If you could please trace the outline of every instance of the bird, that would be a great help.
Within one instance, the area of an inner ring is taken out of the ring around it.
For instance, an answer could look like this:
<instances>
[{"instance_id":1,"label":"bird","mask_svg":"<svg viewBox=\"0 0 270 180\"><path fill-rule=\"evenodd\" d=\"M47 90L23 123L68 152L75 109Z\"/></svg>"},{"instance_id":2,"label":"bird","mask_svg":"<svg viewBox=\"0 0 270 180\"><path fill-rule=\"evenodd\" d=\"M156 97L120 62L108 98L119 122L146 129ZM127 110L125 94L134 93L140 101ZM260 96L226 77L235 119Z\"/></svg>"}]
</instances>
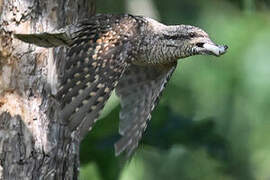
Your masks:
<instances>
[{"instance_id":1,"label":"bird","mask_svg":"<svg viewBox=\"0 0 270 180\"><path fill-rule=\"evenodd\" d=\"M60 87L56 96L61 104L60 112L59 112L61 119L67 121L71 130L79 128L82 136L91 129L99 117L100 113L114 89L117 95L120 99L121 109L119 119L119 133L121 137L114 145L116 157L124 151L129 157L135 152L151 118L151 113L157 105L162 93L176 68L178 60L196 55L208 55L221 56L227 52L228 45L218 45L212 41L207 33L200 28L189 25L166 25L153 19L146 17L127 14L95 14L75 24L68 25L58 32L53 33L47 32L36 34L15 34L15 37L25 42L48 48L62 46L66 47L64 62L65 60L64 74L60 82Z\"/></svg>"}]
</instances>

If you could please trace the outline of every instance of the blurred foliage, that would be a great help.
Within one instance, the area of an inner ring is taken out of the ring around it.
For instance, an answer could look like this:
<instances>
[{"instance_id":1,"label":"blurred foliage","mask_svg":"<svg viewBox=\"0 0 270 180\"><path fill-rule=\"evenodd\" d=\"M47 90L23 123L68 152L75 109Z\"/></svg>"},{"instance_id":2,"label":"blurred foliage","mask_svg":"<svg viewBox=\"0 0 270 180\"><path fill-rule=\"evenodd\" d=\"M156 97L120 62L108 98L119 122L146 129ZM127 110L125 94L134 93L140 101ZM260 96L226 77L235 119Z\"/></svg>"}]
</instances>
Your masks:
<instances>
[{"instance_id":1,"label":"blurred foliage","mask_svg":"<svg viewBox=\"0 0 270 180\"><path fill-rule=\"evenodd\" d=\"M126 161L124 157L114 157L113 143L119 138L118 131L118 123L120 107L114 95L107 105L102 117L81 144L81 168L80 179L103 180L160 180L167 179L174 180L178 179L191 180L237 180L270 179L270 144L267 139L270 135L270 92L270 61L269 57L270 43L270 0L199 0L195 1L181 0L154 0L155 4L160 14L162 22L168 24L190 24L198 26L206 30L215 42L229 45L229 50L227 54L219 58L207 56L198 56L180 60L177 68L162 97L159 105L155 110L141 144L136 153L130 161ZM98 12L115 13L125 12L125 4L124 0L111 1L107 0L98 0Z\"/></svg>"}]
</instances>

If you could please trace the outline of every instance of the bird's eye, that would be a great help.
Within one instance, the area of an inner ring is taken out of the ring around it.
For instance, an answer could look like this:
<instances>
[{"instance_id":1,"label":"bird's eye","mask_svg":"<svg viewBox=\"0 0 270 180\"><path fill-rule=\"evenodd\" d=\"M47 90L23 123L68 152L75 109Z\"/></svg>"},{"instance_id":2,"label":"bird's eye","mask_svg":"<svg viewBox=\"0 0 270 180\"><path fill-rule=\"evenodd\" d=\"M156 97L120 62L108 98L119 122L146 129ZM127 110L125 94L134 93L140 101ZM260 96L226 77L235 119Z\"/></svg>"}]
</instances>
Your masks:
<instances>
[{"instance_id":1,"label":"bird's eye","mask_svg":"<svg viewBox=\"0 0 270 180\"><path fill-rule=\"evenodd\" d=\"M196 46L202 48L203 48L204 44L205 43L197 43Z\"/></svg>"},{"instance_id":2,"label":"bird's eye","mask_svg":"<svg viewBox=\"0 0 270 180\"><path fill-rule=\"evenodd\" d=\"M188 35L192 38L196 37L195 36L195 33L191 33Z\"/></svg>"}]
</instances>

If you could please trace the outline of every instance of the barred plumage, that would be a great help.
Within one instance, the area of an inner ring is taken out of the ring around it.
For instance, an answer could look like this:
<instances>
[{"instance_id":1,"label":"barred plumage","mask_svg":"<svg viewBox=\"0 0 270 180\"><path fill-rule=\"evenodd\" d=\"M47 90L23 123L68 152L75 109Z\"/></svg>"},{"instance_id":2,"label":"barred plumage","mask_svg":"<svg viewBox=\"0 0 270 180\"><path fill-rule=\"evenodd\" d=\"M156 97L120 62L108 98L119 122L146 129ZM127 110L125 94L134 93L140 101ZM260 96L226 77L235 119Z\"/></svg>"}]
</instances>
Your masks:
<instances>
[{"instance_id":1,"label":"barred plumage","mask_svg":"<svg viewBox=\"0 0 270 180\"><path fill-rule=\"evenodd\" d=\"M127 71L124 74L116 88L116 94L120 97L122 109L120 113L120 118L119 133L123 136L115 145L116 155L119 155L122 151L126 150L127 154L131 155L138 144L147 125L147 121L151 119L151 113L158 102L158 100L168 81L174 71L176 67L176 63L168 65L145 66L131 65Z\"/></svg>"},{"instance_id":2,"label":"barred plumage","mask_svg":"<svg viewBox=\"0 0 270 180\"><path fill-rule=\"evenodd\" d=\"M151 117L151 112L157 104L159 98L167 83L176 67L177 59L195 55L206 54L220 56L226 52L227 46L219 46L212 42L207 33L197 27L185 25L171 26L164 25L152 19L139 16L98 14L80 23L68 26L57 33L48 33L29 35L16 35L16 37L26 42L33 43L45 47L56 47L60 45L66 46L65 72L61 80L61 86L58 92L57 96L61 105L60 118L67 122L71 130L79 129L82 137L93 126L112 91L116 86L116 91L121 100L121 106L119 132L123 137L115 144L116 156L125 150L129 156L134 152Z\"/></svg>"}]
</instances>

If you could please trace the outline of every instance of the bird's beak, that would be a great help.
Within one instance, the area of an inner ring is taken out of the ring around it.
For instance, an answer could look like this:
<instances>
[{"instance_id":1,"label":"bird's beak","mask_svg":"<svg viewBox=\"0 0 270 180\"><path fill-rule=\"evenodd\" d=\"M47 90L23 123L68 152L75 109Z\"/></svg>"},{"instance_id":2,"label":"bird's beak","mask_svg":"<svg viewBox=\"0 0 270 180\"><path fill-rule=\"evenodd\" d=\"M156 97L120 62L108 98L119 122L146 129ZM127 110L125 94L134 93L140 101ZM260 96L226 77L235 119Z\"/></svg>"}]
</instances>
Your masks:
<instances>
[{"instance_id":1,"label":"bird's beak","mask_svg":"<svg viewBox=\"0 0 270 180\"><path fill-rule=\"evenodd\" d=\"M213 54L211 55L219 56L225 54L228 48L228 46L226 45L217 45L208 43L204 43L203 47L205 52L208 54Z\"/></svg>"}]
</instances>

